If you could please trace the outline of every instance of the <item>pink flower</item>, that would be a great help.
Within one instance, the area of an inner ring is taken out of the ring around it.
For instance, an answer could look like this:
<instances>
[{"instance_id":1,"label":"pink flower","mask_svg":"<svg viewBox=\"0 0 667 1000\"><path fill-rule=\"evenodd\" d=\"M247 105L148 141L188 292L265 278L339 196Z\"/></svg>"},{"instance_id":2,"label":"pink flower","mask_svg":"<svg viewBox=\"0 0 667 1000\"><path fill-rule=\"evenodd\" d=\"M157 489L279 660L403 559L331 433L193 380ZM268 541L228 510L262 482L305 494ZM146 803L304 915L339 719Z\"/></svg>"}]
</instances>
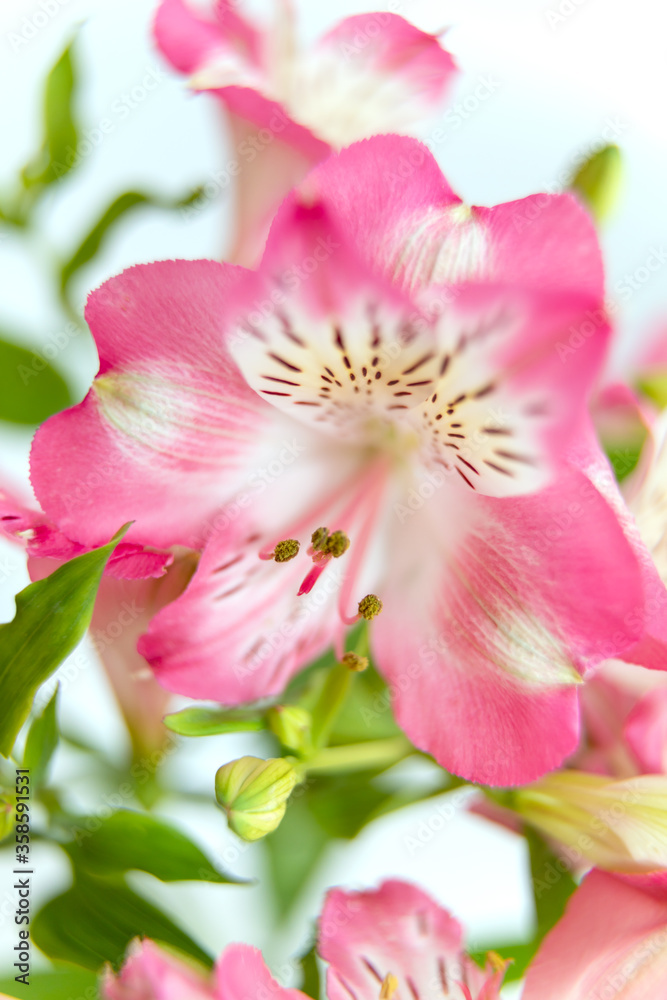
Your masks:
<instances>
[{"instance_id":1,"label":"pink flower","mask_svg":"<svg viewBox=\"0 0 667 1000\"><path fill-rule=\"evenodd\" d=\"M271 976L258 950L244 944L234 944L227 947L216 964L214 973L208 977L198 970L173 957L148 940L134 944L120 973L116 976L108 969L102 982L102 996L107 1000L241 1000L260 995L275 996L277 1000L308 1000L299 990L281 988Z\"/></svg>"},{"instance_id":2,"label":"pink flower","mask_svg":"<svg viewBox=\"0 0 667 1000\"><path fill-rule=\"evenodd\" d=\"M570 900L564 917L547 936L528 971L522 1000L605 1000L617 997L626 1000L665 1000L667 996L667 873L663 872L642 876L617 876L593 870Z\"/></svg>"},{"instance_id":3,"label":"pink flower","mask_svg":"<svg viewBox=\"0 0 667 1000\"><path fill-rule=\"evenodd\" d=\"M438 1000L444 996L456 1000L494 1000L500 996L504 967L502 962L483 971L463 952L462 929L456 920L425 893L409 883L394 880L383 883L378 890L356 893L335 889L329 892L320 918L318 948L320 955L329 965L327 972L327 1000Z\"/></svg>"},{"instance_id":4,"label":"pink flower","mask_svg":"<svg viewBox=\"0 0 667 1000\"><path fill-rule=\"evenodd\" d=\"M162 722L170 696L157 682L136 648L137 639L146 629L151 619L163 606L176 598L185 587L196 566L196 554L179 553L177 558L170 552L148 549L140 545L120 543L108 563L97 594L91 625L92 643L102 662L131 736L134 753L137 758L162 746L168 734ZM33 582L53 573L62 562L88 551L87 547L68 538L42 512L24 504L8 491L0 489L0 531L11 540L25 546L28 556L28 572Z\"/></svg>"},{"instance_id":5,"label":"pink flower","mask_svg":"<svg viewBox=\"0 0 667 1000\"><path fill-rule=\"evenodd\" d=\"M273 128L310 158L320 160L331 151L376 133L412 131L416 123L437 109L456 72L453 59L434 36L421 31L398 15L385 12L366 13L344 19L306 52L300 51L295 34L294 14L289 0L277 0L276 25L264 30L255 27L235 10L240 5L229 0L217 0L209 14L200 14L185 0L162 0L155 20L155 37L162 51L177 70L194 76L193 87L214 92L235 115L245 118L260 128ZM271 124L280 111L280 129Z\"/></svg>"},{"instance_id":6,"label":"pink flower","mask_svg":"<svg viewBox=\"0 0 667 1000\"><path fill-rule=\"evenodd\" d=\"M291 0L276 0L276 25L266 29L256 28L237 12L238 3L222 0L210 5L209 14L199 13L185 0L163 0L156 15L155 36L161 51L177 70L192 75L191 86L212 92L226 107L233 146L233 158L220 170L222 188L234 177L237 185L237 238L230 259L245 263L256 260L277 204L313 165L335 150L374 133L412 131L418 122L436 111L456 74L454 62L435 37L421 31L399 16L388 12L367 13L344 19L306 52L298 49Z\"/></svg>"},{"instance_id":7,"label":"pink flower","mask_svg":"<svg viewBox=\"0 0 667 1000\"><path fill-rule=\"evenodd\" d=\"M588 427L587 395L603 359L608 330L601 310L602 276L597 239L587 216L570 197L537 196L491 209L468 209L453 195L428 151L414 140L382 136L352 147L317 170L279 212L257 273L210 262L170 262L136 267L109 281L90 298L86 313L101 356L100 373L84 403L50 419L37 433L32 456L32 482L44 509L63 532L87 546L105 539L118 524L133 518L129 543L204 550L186 593L156 615L139 648L168 690L231 704L279 694L294 673L343 635L368 593L379 597L385 608L370 630L374 657L392 687L397 718L411 739L456 774L489 784L511 784L535 779L572 752L578 741L578 686L588 668L635 645L644 630L643 553ZM309 541L319 527L346 533L352 544L335 559ZM270 559L279 542L301 541L301 553L285 563ZM561 349L585 321L592 330L574 352ZM370 618L380 607L373 599L361 607ZM114 477L94 476L99 467L114 469ZM91 483L77 501L77 483Z\"/></svg>"}]
</instances>

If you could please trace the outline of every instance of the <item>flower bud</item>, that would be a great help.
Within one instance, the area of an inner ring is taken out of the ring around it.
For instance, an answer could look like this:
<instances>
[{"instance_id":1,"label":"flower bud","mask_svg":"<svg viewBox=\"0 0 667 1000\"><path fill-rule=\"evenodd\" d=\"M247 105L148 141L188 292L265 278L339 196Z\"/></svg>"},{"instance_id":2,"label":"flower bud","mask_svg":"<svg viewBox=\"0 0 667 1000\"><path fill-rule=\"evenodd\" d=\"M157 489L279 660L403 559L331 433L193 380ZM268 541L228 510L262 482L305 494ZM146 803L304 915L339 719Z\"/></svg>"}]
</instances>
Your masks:
<instances>
[{"instance_id":1,"label":"flower bud","mask_svg":"<svg viewBox=\"0 0 667 1000\"><path fill-rule=\"evenodd\" d=\"M297 772L287 759L263 759L250 756L245 756L219 768L216 774L215 791L217 801L227 814L229 826L238 836L247 841L254 841L262 838L277 828L284 815L287 801L298 780Z\"/></svg>"},{"instance_id":2,"label":"flower bud","mask_svg":"<svg viewBox=\"0 0 667 1000\"><path fill-rule=\"evenodd\" d=\"M311 725L312 721L311 714L306 709L293 705L273 707L268 713L268 719L271 730L277 737L283 745L297 752L302 752L310 746Z\"/></svg>"},{"instance_id":3,"label":"flower bud","mask_svg":"<svg viewBox=\"0 0 667 1000\"><path fill-rule=\"evenodd\" d=\"M614 145L607 145L594 153L581 165L572 178L570 186L585 202L596 219L601 222L611 211L617 201L622 179L622 166L620 149Z\"/></svg>"},{"instance_id":4,"label":"flower bud","mask_svg":"<svg viewBox=\"0 0 667 1000\"><path fill-rule=\"evenodd\" d=\"M574 865L589 865L621 872L642 872L667 867L667 775L644 775L619 781L605 776L569 770L548 774L536 783L515 790L512 795L514 809L532 826L551 839L564 845L564 857Z\"/></svg>"}]
</instances>

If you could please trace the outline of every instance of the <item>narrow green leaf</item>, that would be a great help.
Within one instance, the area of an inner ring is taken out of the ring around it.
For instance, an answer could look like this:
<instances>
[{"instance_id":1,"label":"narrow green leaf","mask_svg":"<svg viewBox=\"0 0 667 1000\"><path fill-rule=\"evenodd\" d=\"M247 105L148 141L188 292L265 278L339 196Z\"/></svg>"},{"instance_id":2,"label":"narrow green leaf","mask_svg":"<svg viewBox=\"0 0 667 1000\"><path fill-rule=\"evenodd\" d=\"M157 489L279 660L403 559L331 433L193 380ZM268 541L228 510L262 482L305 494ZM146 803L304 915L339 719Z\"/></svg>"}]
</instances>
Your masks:
<instances>
[{"instance_id":1,"label":"narrow green leaf","mask_svg":"<svg viewBox=\"0 0 667 1000\"><path fill-rule=\"evenodd\" d=\"M122 879L113 880L100 879L78 872L73 888L49 902L38 912L32 923L32 937L35 943L49 958L74 963L96 972L104 962L110 962L116 969L122 964L127 946L134 937L146 937L176 948L208 967L212 965L212 958L161 911L128 888Z\"/></svg>"},{"instance_id":2,"label":"narrow green leaf","mask_svg":"<svg viewBox=\"0 0 667 1000\"><path fill-rule=\"evenodd\" d=\"M61 271L61 290L65 293L75 274L95 256L109 232L120 219L138 207L152 207L170 210L175 210L188 206L201 195L198 190L181 199L170 199L147 193L132 191L126 192L119 196L109 205L70 258L63 265Z\"/></svg>"},{"instance_id":3,"label":"narrow green leaf","mask_svg":"<svg viewBox=\"0 0 667 1000\"><path fill-rule=\"evenodd\" d=\"M135 869L144 871L165 882L188 880L222 883L238 883L243 881L220 872L209 858L185 835L165 821L148 814L129 810L120 810L104 820L98 829L83 818L79 827L89 835L77 837L78 843L68 845L67 849L77 868L84 868L97 875L117 874Z\"/></svg>"},{"instance_id":4,"label":"narrow green leaf","mask_svg":"<svg viewBox=\"0 0 667 1000\"><path fill-rule=\"evenodd\" d=\"M283 818L277 829L263 841L267 851L272 887L277 909L280 919L286 919L318 865L331 838L310 812L299 788L293 793Z\"/></svg>"},{"instance_id":5,"label":"narrow green leaf","mask_svg":"<svg viewBox=\"0 0 667 1000\"><path fill-rule=\"evenodd\" d=\"M317 958L316 943L313 943L309 950L302 955L299 959L299 964L301 969L302 979L300 986L301 991L314 1000L320 1000L321 991L320 972Z\"/></svg>"},{"instance_id":6,"label":"narrow green leaf","mask_svg":"<svg viewBox=\"0 0 667 1000\"><path fill-rule=\"evenodd\" d=\"M71 405L73 401L66 383L60 374L39 354L8 340L3 336L0 340L0 419L18 424L37 425L54 413Z\"/></svg>"},{"instance_id":7,"label":"narrow green leaf","mask_svg":"<svg viewBox=\"0 0 667 1000\"><path fill-rule=\"evenodd\" d=\"M527 828L525 833L530 853L531 874L535 904L538 930L537 935L540 941L562 917L568 900L576 888L576 883L566 866L537 833Z\"/></svg>"},{"instance_id":8,"label":"narrow green leaf","mask_svg":"<svg viewBox=\"0 0 667 1000\"><path fill-rule=\"evenodd\" d=\"M166 727L177 734L192 737L208 736L235 732L254 731L260 731L266 728L264 714L256 710L216 709L208 709L192 707L166 716L163 721Z\"/></svg>"},{"instance_id":9,"label":"narrow green leaf","mask_svg":"<svg viewBox=\"0 0 667 1000\"><path fill-rule=\"evenodd\" d=\"M589 208L597 221L602 221L612 210L617 200L620 189L622 176L622 159L620 149L615 145L607 145L590 156L575 173L570 183L570 188L579 195Z\"/></svg>"},{"instance_id":10,"label":"narrow green leaf","mask_svg":"<svg viewBox=\"0 0 667 1000\"><path fill-rule=\"evenodd\" d=\"M93 972L67 964L57 963L53 971L36 973L31 970L29 990L24 991L25 995L43 1000L73 1000L78 997L82 1000L93 1000L97 995L97 975ZM0 993L12 996L18 995L21 988L11 976L0 980Z\"/></svg>"},{"instance_id":11,"label":"narrow green leaf","mask_svg":"<svg viewBox=\"0 0 667 1000\"><path fill-rule=\"evenodd\" d=\"M41 714L33 720L27 735L23 761L23 766L30 769L31 782L38 787L43 783L52 756L57 746L59 737L56 712L58 695L58 687Z\"/></svg>"},{"instance_id":12,"label":"narrow green leaf","mask_svg":"<svg viewBox=\"0 0 667 1000\"><path fill-rule=\"evenodd\" d=\"M77 163L78 136L74 113L74 103L77 85L75 68L72 58L73 43L69 43L48 75L44 89L43 120L44 138L41 153L23 170L23 178L26 186L49 185L69 172Z\"/></svg>"},{"instance_id":13,"label":"narrow green leaf","mask_svg":"<svg viewBox=\"0 0 667 1000\"><path fill-rule=\"evenodd\" d=\"M70 560L49 576L27 587L16 596L16 615L12 621L0 627L0 755L9 756L18 732L28 716L37 690L81 641L90 623L97 590L108 559L129 525L120 530L108 544Z\"/></svg>"}]
</instances>

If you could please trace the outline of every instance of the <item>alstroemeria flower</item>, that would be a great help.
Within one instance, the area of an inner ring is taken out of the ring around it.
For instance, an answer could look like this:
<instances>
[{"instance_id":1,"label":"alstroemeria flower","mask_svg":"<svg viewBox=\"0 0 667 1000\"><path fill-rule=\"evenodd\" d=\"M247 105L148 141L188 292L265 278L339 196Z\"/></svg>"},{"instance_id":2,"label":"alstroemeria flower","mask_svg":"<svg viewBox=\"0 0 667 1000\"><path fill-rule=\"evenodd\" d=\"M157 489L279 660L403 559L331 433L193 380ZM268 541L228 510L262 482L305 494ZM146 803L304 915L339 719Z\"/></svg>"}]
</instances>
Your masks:
<instances>
[{"instance_id":1,"label":"alstroemeria flower","mask_svg":"<svg viewBox=\"0 0 667 1000\"><path fill-rule=\"evenodd\" d=\"M398 15L386 12L366 13L344 19L306 51L299 51L291 0L277 0L275 25L261 31L237 13L238 4L225 0L215 0L208 15L199 12L185 0L162 0L155 19L155 36L162 51L178 71L193 75L192 84L198 90L213 90L234 114L270 130L277 111L282 111L283 139L291 142L310 159L321 159L329 153L375 133L412 131L417 123L436 109L455 74L454 61L435 36L421 31Z\"/></svg>"},{"instance_id":2,"label":"alstroemeria flower","mask_svg":"<svg viewBox=\"0 0 667 1000\"><path fill-rule=\"evenodd\" d=\"M168 262L132 268L91 295L86 313L101 356L100 373L84 403L50 419L36 435L32 458L32 481L44 509L67 534L91 545L121 520L135 520L127 539L141 545L205 547L197 571L184 595L157 615L139 646L165 688L230 704L279 694L293 674L342 635L351 622L385 608L370 630L374 657L394 690L397 718L411 739L446 767L473 780L504 785L533 780L573 751L578 737L577 686L588 667L635 644L643 632L644 591L636 539L629 539L610 483L592 483L601 457L586 444L586 465L576 470L566 460L576 441L588 438L587 393L603 359L607 329L602 322L566 362L558 349L591 311L599 310L602 292L599 252L590 220L571 198L543 196L491 209L463 209L425 148L412 140L386 137L360 143L315 172L303 194L290 198L275 221L260 270L251 273L211 262ZM62 503L98 463L110 460L118 475L85 493L80 504ZM322 527L351 541L334 557L310 541ZM295 557L286 562L271 559L283 542ZM400 187L392 181L405 163L411 168Z\"/></svg>"},{"instance_id":3,"label":"alstroemeria flower","mask_svg":"<svg viewBox=\"0 0 667 1000\"><path fill-rule=\"evenodd\" d=\"M495 1000L499 997L504 973L504 964L500 961L483 971L463 951L462 928L454 918L423 891L408 883L392 880L384 883L376 890L357 893L336 889L329 891L319 922L318 949L320 955L329 965L327 972L327 1000L440 1000L444 997L454 1000Z\"/></svg>"},{"instance_id":4,"label":"alstroemeria flower","mask_svg":"<svg viewBox=\"0 0 667 1000\"><path fill-rule=\"evenodd\" d=\"M133 943L123 968L117 976L109 969L105 973L101 987L103 1000L243 1000L260 995L273 996L278 1000L308 1000L301 991L282 987L272 978L258 949L242 944L229 945L217 961L214 972L210 976L166 952L149 940Z\"/></svg>"},{"instance_id":5,"label":"alstroemeria flower","mask_svg":"<svg viewBox=\"0 0 667 1000\"><path fill-rule=\"evenodd\" d=\"M577 852L577 862L583 860L591 865L622 872L649 871L667 867L667 777L663 775L643 775L619 781L604 776L571 770L564 770L547 775L534 784L516 790L512 796L515 811L534 827L554 840Z\"/></svg>"},{"instance_id":6,"label":"alstroemeria flower","mask_svg":"<svg viewBox=\"0 0 667 1000\"><path fill-rule=\"evenodd\" d=\"M586 877L569 902L564 916L546 937L527 973L523 1000L631 1000L667 1000L667 872L642 876L616 876L595 870Z\"/></svg>"},{"instance_id":7,"label":"alstroemeria flower","mask_svg":"<svg viewBox=\"0 0 667 1000\"><path fill-rule=\"evenodd\" d=\"M304 52L297 43L291 0L276 0L276 25L262 30L244 19L230 0L212 1L209 13L199 12L186 0L163 0L156 15L155 36L161 51L176 69L190 75L193 88L212 92L226 107L232 143L231 159L220 167L221 188L236 178L237 236L228 258L241 263L254 262L261 250L268 226L279 202L310 168L335 150L370 135L386 132L412 132L418 123L436 111L457 72L452 58L433 35L421 31L400 16L386 12L370 12L344 19Z\"/></svg>"}]
</instances>

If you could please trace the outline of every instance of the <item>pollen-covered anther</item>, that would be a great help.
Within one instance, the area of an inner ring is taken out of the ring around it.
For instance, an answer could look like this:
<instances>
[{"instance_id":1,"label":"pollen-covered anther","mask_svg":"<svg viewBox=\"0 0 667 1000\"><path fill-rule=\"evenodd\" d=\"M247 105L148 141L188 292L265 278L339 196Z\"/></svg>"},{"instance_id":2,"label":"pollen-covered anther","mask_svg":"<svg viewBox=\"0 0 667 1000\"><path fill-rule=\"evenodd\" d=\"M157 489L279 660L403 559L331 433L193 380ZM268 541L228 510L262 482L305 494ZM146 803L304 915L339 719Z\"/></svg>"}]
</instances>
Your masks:
<instances>
[{"instance_id":1,"label":"pollen-covered anther","mask_svg":"<svg viewBox=\"0 0 667 1000\"><path fill-rule=\"evenodd\" d=\"M300 544L298 540L292 539L287 539L277 543L273 553L273 557L277 563L283 563L291 560L298 555L300 548Z\"/></svg>"},{"instance_id":2,"label":"pollen-covered anther","mask_svg":"<svg viewBox=\"0 0 667 1000\"><path fill-rule=\"evenodd\" d=\"M375 618L381 613L383 606L382 601L376 595L370 594L361 599L358 605L358 612L361 617L369 621Z\"/></svg>"},{"instance_id":3,"label":"pollen-covered anther","mask_svg":"<svg viewBox=\"0 0 667 1000\"><path fill-rule=\"evenodd\" d=\"M328 555L338 558L344 554L350 546L350 540L346 534L340 530L336 530L328 536L325 542L323 551Z\"/></svg>"},{"instance_id":4,"label":"pollen-covered anther","mask_svg":"<svg viewBox=\"0 0 667 1000\"><path fill-rule=\"evenodd\" d=\"M325 527L320 527L313 532L311 538L311 544L314 551L319 552L324 552L326 544L329 537L329 530Z\"/></svg>"},{"instance_id":5,"label":"pollen-covered anther","mask_svg":"<svg viewBox=\"0 0 667 1000\"><path fill-rule=\"evenodd\" d=\"M367 657L361 656L353 652L348 652L343 655L341 662L351 670L355 672L362 672L367 669L369 665L369 661Z\"/></svg>"},{"instance_id":6,"label":"pollen-covered anther","mask_svg":"<svg viewBox=\"0 0 667 1000\"><path fill-rule=\"evenodd\" d=\"M379 993L379 1000L392 1000L392 999L398 988L399 983L397 977L392 973L388 973L385 977L381 985Z\"/></svg>"}]
</instances>

